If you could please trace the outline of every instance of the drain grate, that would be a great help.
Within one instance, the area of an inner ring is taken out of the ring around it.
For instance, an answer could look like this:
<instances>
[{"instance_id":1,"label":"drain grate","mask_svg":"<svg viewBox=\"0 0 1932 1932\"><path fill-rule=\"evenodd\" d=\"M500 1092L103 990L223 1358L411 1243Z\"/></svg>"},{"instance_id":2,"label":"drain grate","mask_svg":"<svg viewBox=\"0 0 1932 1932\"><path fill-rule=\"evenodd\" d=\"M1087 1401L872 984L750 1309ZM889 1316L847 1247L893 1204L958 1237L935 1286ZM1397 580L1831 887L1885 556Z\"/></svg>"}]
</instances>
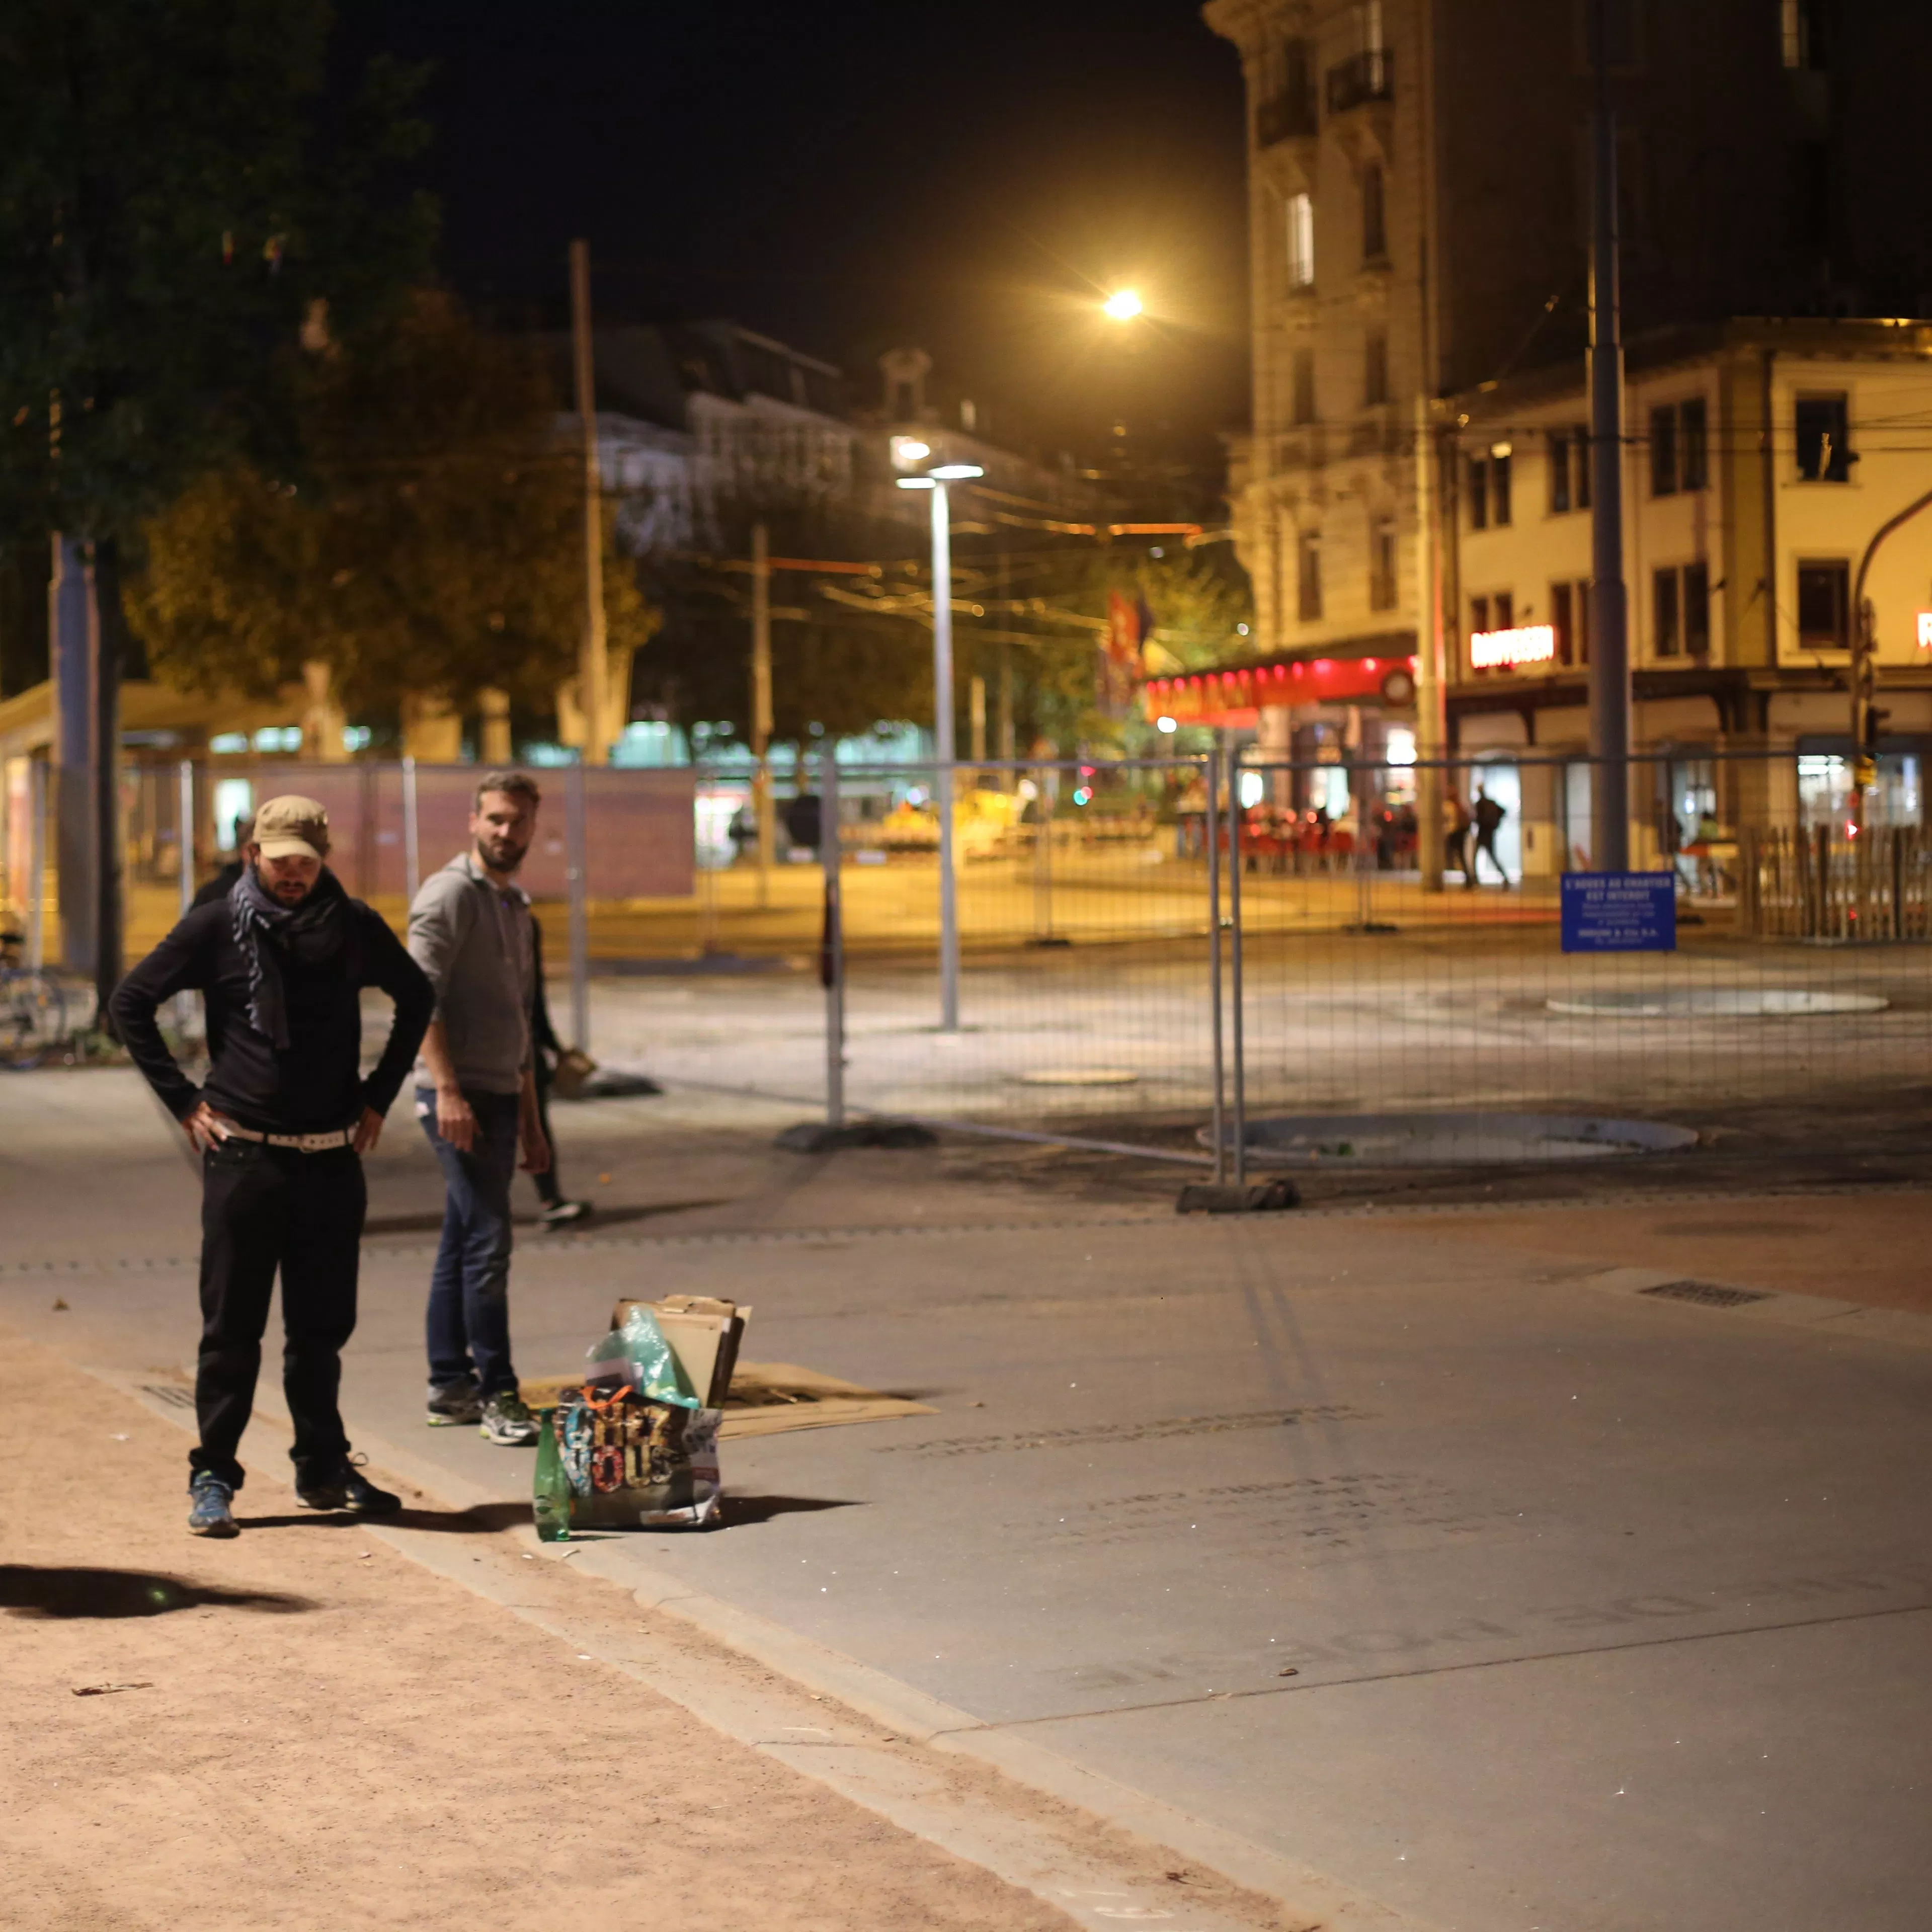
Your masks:
<instances>
[{"instance_id":1,"label":"drain grate","mask_svg":"<svg viewBox=\"0 0 1932 1932\"><path fill-rule=\"evenodd\" d=\"M1768 1292L1741 1289L1688 1279L1660 1284L1639 1291L1644 1296L1673 1300L1712 1308L1732 1308L1772 1298Z\"/></svg>"},{"instance_id":2,"label":"drain grate","mask_svg":"<svg viewBox=\"0 0 1932 1932\"><path fill-rule=\"evenodd\" d=\"M142 1384L142 1392L169 1406L184 1410L193 1410L195 1406L195 1397L191 1390L177 1384Z\"/></svg>"}]
</instances>

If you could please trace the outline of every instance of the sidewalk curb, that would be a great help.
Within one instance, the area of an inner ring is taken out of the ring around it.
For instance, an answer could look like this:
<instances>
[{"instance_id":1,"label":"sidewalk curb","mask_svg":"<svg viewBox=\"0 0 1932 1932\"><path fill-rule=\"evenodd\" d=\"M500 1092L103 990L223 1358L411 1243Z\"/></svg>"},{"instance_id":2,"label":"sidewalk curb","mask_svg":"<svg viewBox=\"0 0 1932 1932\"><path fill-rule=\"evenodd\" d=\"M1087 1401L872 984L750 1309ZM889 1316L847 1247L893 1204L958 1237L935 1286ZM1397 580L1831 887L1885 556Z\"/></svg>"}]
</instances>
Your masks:
<instances>
[{"instance_id":1,"label":"sidewalk curb","mask_svg":"<svg viewBox=\"0 0 1932 1932\"><path fill-rule=\"evenodd\" d=\"M531 1526L508 1532L538 1557L590 1572L627 1590L640 1607L675 1617L712 1641L917 1746L968 1757L1029 1792L1068 1807L1185 1864L1203 1868L1280 1907L1283 1932L1438 1932L1437 1928L1251 1840L974 1716L761 1616L688 1586L614 1541L542 1544ZM1073 1853L1047 1828L988 1807L965 1808L914 1760L855 1734L806 1745L781 1738L768 1701L698 1679L649 1649L605 1642L593 1653L714 1728L782 1762L899 1826L1030 1892L1076 1919L1168 1922L1179 1932L1253 1932L1254 1918L1216 1910ZM367 1518L363 1530L416 1564L573 1643L596 1644L455 1561L444 1539ZM356 1443L382 1472L454 1509L501 1504L502 1497L383 1438L358 1430ZM158 1400L130 1375L87 1364L84 1370L188 1434L194 1430L192 1414ZM286 1433L286 1412L266 1388L259 1396L254 1421Z\"/></svg>"}]
</instances>

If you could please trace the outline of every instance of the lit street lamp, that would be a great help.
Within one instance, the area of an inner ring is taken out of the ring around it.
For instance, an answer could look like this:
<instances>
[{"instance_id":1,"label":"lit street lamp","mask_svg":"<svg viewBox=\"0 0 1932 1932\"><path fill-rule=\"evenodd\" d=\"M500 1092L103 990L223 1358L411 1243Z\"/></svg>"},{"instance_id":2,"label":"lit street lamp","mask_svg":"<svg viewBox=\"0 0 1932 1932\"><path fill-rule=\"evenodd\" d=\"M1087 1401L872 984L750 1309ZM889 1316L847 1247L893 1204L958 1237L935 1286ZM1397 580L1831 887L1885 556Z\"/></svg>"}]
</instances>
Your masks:
<instances>
[{"instance_id":1,"label":"lit street lamp","mask_svg":"<svg viewBox=\"0 0 1932 1932\"><path fill-rule=\"evenodd\" d=\"M983 476L980 466L944 463L920 474L899 477L898 488L932 492L932 515L936 791L939 820L941 1031L955 1033L958 1028L958 939L954 848L955 789L949 483ZM902 466L926 462L933 453L928 444L903 436L893 442L893 460Z\"/></svg>"},{"instance_id":2,"label":"lit street lamp","mask_svg":"<svg viewBox=\"0 0 1932 1932\"><path fill-rule=\"evenodd\" d=\"M1132 320L1144 314L1144 301L1137 290L1128 288L1118 290L1108 296L1102 305L1103 313L1111 320L1122 322Z\"/></svg>"}]
</instances>

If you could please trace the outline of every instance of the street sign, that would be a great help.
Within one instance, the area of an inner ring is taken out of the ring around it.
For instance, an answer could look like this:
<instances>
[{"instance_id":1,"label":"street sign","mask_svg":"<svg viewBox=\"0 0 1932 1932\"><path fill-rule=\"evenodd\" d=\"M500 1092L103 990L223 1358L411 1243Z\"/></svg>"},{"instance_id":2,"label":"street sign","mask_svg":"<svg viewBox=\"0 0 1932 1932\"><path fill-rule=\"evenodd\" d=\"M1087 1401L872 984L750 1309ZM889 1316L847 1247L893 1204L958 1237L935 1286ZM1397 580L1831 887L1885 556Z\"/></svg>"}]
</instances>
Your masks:
<instances>
[{"instance_id":1,"label":"street sign","mask_svg":"<svg viewBox=\"0 0 1932 1932\"><path fill-rule=\"evenodd\" d=\"M1562 950L1564 952L1674 951L1676 948L1676 874L1669 872L1566 874L1561 880Z\"/></svg>"}]
</instances>

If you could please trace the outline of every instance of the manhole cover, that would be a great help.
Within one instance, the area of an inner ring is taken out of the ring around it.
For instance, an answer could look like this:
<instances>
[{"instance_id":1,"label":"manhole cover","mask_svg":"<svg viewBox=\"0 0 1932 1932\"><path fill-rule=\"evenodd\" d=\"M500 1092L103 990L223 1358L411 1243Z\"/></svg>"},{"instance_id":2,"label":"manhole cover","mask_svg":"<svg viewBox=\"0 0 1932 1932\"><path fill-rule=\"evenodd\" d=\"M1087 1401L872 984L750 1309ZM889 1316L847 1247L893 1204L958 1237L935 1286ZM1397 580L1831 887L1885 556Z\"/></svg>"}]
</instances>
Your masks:
<instances>
[{"instance_id":1,"label":"manhole cover","mask_svg":"<svg viewBox=\"0 0 1932 1932\"><path fill-rule=\"evenodd\" d=\"M1696 1130L1675 1125L1596 1117L1480 1112L1298 1116L1262 1118L1247 1123L1247 1157L1251 1165L1300 1168L1342 1166L1362 1167L1494 1166L1531 1164L1677 1151L1696 1144ZM1198 1136L1203 1144L1212 1147L1212 1129L1205 1128Z\"/></svg>"},{"instance_id":2,"label":"manhole cover","mask_svg":"<svg viewBox=\"0 0 1932 1932\"><path fill-rule=\"evenodd\" d=\"M1645 1296L1678 1300L1703 1306L1729 1309L1771 1298L1768 1292L1737 1288L1696 1280L1685 1280L1657 1285L1640 1291Z\"/></svg>"},{"instance_id":3,"label":"manhole cover","mask_svg":"<svg viewBox=\"0 0 1932 1932\"><path fill-rule=\"evenodd\" d=\"M1776 988L1683 988L1625 992L1606 991L1573 998L1547 1000L1548 1010L1564 1015L1610 1018L1778 1018L1868 1013L1886 1010L1890 1002L1881 996L1808 989Z\"/></svg>"},{"instance_id":4,"label":"manhole cover","mask_svg":"<svg viewBox=\"0 0 1932 1932\"><path fill-rule=\"evenodd\" d=\"M1101 1067L1034 1070L1016 1076L1020 1083L1034 1086L1077 1088L1118 1086L1136 1084L1140 1077L1137 1072L1130 1070Z\"/></svg>"}]
</instances>

